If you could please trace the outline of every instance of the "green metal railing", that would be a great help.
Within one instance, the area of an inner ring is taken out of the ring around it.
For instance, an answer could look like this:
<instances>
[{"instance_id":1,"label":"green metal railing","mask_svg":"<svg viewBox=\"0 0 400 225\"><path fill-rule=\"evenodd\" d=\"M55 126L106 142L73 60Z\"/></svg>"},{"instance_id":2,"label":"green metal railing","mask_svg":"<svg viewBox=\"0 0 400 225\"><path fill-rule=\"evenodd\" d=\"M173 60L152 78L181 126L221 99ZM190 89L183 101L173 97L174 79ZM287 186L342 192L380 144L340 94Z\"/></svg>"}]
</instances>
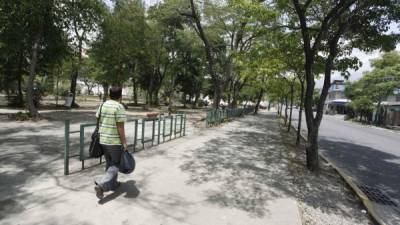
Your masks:
<instances>
[{"instance_id":1,"label":"green metal railing","mask_svg":"<svg viewBox=\"0 0 400 225\"><path fill-rule=\"evenodd\" d=\"M220 109L208 111L206 117L206 127L209 127L221 124L222 123L236 117L240 117L247 114L255 112L253 107L248 107L246 108Z\"/></svg>"},{"instance_id":2,"label":"green metal railing","mask_svg":"<svg viewBox=\"0 0 400 225\"><path fill-rule=\"evenodd\" d=\"M186 114L179 114L166 116L161 115L154 118L132 119L128 120L124 129L131 129L129 124L133 123L134 127L133 128L134 133L133 136L133 143L128 146L133 146L133 151L136 151L140 145L141 149L145 149L145 144L150 142L152 147L156 144L158 145L170 140L181 137L186 135ZM71 158L78 157L81 162L81 170L85 170L85 160L91 159L88 155L88 148L85 152L85 129L89 127L95 127L97 123L88 123L80 124L78 131L70 131L70 120L65 120L65 133L64 140L65 138L64 151L64 174L69 175L69 162ZM70 134L79 133L79 153L74 155L70 155ZM146 136L146 124L151 123L151 137ZM99 164L102 164L102 157L100 157Z\"/></svg>"}]
</instances>

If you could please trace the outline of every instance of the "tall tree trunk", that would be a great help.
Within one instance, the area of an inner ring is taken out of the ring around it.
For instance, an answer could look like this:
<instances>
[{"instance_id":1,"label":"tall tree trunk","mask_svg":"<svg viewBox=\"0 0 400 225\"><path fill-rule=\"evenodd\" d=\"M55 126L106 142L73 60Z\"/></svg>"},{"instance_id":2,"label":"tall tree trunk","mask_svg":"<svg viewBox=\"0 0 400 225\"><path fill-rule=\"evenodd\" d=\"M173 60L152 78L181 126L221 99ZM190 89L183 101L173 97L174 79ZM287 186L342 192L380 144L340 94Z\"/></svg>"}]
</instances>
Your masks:
<instances>
[{"instance_id":1,"label":"tall tree trunk","mask_svg":"<svg viewBox=\"0 0 400 225\"><path fill-rule=\"evenodd\" d=\"M288 97L286 94L285 99L285 114L284 123L286 127L288 120Z\"/></svg>"},{"instance_id":2,"label":"tall tree trunk","mask_svg":"<svg viewBox=\"0 0 400 225\"><path fill-rule=\"evenodd\" d=\"M277 105L277 113L279 117L280 115L280 104L278 100Z\"/></svg>"},{"instance_id":3,"label":"tall tree trunk","mask_svg":"<svg viewBox=\"0 0 400 225\"><path fill-rule=\"evenodd\" d=\"M283 98L281 98L280 101L280 116L282 116L283 110Z\"/></svg>"},{"instance_id":4,"label":"tall tree trunk","mask_svg":"<svg viewBox=\"0 0 400 225\"><path fill-rule=\"evenodd\" d=\"M215 73L214 66L213 51L213 47L206 36L206 35L201 24L199 16L196 11L195 5L193 0L190 0L191 10L191 18L194 19L195 24L198 32L199 37L201 38L203 42L206 55L206 58L208 62L208 70L211 76L212 80L214 84L214 100L213 104L215 109L218 109L221 98L221 81L217 74Z\"/></svg>"},{"instance_id":5,"label":"tall tree trunk","mask_svg":"<svg viewBox=\"0 0 400 225\"><path fill-rule=\"evenodd\" d=\"M292 123L292 116L293 106L294 90L294 84L291 84L290 89L291 89L290 92L291 97L290 98L290 110L289 117L288 132L290 132Z\"/></svg>"},{"instance_id":6,"label":"tall tree trunk","mask_svg":"<svg viewBox=\"0 0 400 225\"><path fill-rule=\"evenodd\" d=\"M168 103L168 115L171 115L173 110L173 94L174 96L173 91L172 89L169 94Z\"/></svg>"},{"instance_id":7,"label":"tall tree trunk","mask_svg":"<svg viewBox=\"0 0 400 225\"><path fill-rule=\"evenodd\" d=\"M233 91L231 104L231 108L236 108L237 106L238 93L237 92L237 85L233 85Z\"/></svg>"},{"instance_id":8,"label":"tall tree trunk","mask_svg":"<svg viewBox=\"0 0 400 225\"><path fill-rule=\"evenodd\" d=\"M168 91L168 115L171 115L173 110L173 103L174 103L173 101L175 89L175 83L176 79L175 79L176 77L175 76L171 78L171 90Z\"/></svg>"},{"instance_id":9,"label":"tall tree trunk","mask_svg":"<svg viewBox=\"0 0 400 225\"><path fill-rule=\"evenodd\" d=\"M32 118L38 118L39 114L37 108L36 108L34 103L33 96L34 96L33 89L36 73L37 58L39 42L41 38L42 34L42 29L40 29L35 36L34 41L32 45L31 56L29 71L29 75L27 87L27 91L26 96L27 106L29 113Z\"/></svg>"},{"instance_id":10,"label":"tall tree trunk","mask_svg":"<svg viewBox=\"0 0 400 225\"><path fill-rule=\"evenodd\" d=\"M56 107L58 107L58 103L59 89L59 75L60 77L59 73L57 73L56 78L56 94L55 98L56 102ZM63 73L63 72L61 69L61 73ZM59 70L58 72L60 72Z\"/></svg>"},{"instance_id":11,"label":"tall tree trunk","mask_svg":"<svg viewBox=\"0 0 400 225\"><path fill-rule=\"evenodd\" d=\"M380 111L381 105L381 100L379 100L376 108L376 112L374 120L374 124L376 125L380 125L379 122L380 115L381 109Z\"/></svg>"},{"instance_id":12,"label":"tall tree trunk","mask_svg":"<svg viewBox=\"0 0 400 225\"><path fill-rule=\"evenodd\" d=\"M230 107L234 108L237 108L238 106L238 101L240 89L241 87L239 79L235 81L234 80L233 88L233 92L231 105L233 105ZM240 76L240 74L237 75Z\"/></svg>"},{"instance_id":13,"label":"tall tree trunk","mask_svg":"<svg viewBox=\"0 0 400 225\"><path fill-rule=\"evenodd\" d=\"M72 93L73 97L71 107L75 108L79 106L76 103L76 92L77 80L79 76L79 72L82 61L82 42L81 37L80 39L78 35L79 42L78 45L78 64L74 66L74 71L72 75L71 81L70 92Z\"/></svg>"},{"instance_id":14,"label":"tall tree trunk","mask_svg":"<svg viewBox=\"0 0 400 225\"><path fill-rule=\"evenodd\" d=\"M200 96L200 94L198 91L195 95L195 99L193 104L193 108L197 108L198 106L198 100Z\"/></svg>"},{"instance_id":15,"label":"tall tree trunk","mask_svg":"<svg viewBox=\"0 0 400 225\"><path fill-rule=\"evenodd\" d=\"M158 88L154 90L153 97L153 104L157 106L159 105L159 92L160 88Z\"/></svg>"},{"instance_id":16,"label":"tall tree trunk","mask_svg":"<svg viewBox=\"0 0 400 225\"><path fill-rule=\"evenodd\" d=\"M306 151L307 159L306 159L308 167L309 170L315 171L319 169L319 155L317 150L316 152L315 149L319 150L318 149L318 131L319 127L318 126L314 126L307 132L309 132L308 135Z\"/></svg>"},{"instance_id":17,"label":"tall tree trunk","mask_svg":"<svg viewBox=\"0 0 400 225\"><path fill-rule=\"evenodd\" d=\"M17 76L18 86L18 104L19 106L23 106L23 100L22 83L22 68L23 56L22 51L21 51L18 64Z\"/></svg>"},{"instance_id":18,"label":"tall tree trunk","mask_svg":"<svg viewBox=\"0 0 400 225\"><path fill-rule=\"evenodd\" d=\"M215 81L214 90L213 106L216 110L217 109L220 107L221 95L221 87L219 83L220 82Z\"/></svg>"},{"instance_id":19,"label":"tall tree trunk","mask_svg":"<svg viewBox=\"0 0 400 225\"><path fill-rule=\"evenodd\" d=\"M260 93L259 91L257 102L254 110L254 114L255 116L258 112L259 108L264 92L263 88L261 88Z\"/></svg>"},{"instance_id":20,"label":"tall tree trunk","mask_svg":"<svg viewBox=\"0 0 400 225\"><path fill-rule=\"evenodd\" d=\"M231 107L232 103L232 98L233 92L232 94L233 90L233 83L232 79L229 83L229 88L227 98L228 107Z\"/></svg>"},{"instance_id":21,"label":"tall tree trunk","mask_svg":"<svg viewBox=\"0 0 400 225\"><path fill-rule=\"evenodd\" d=\"M18 106L23 106L23 99L22 84L22 74L20 73L16 76L18 76L17 80L18 90Z\"/></svg>"},{"instance_id":22,"label":"tall tree trunk","mask_svg":"<svg viewBox=\"0 0 400 225\"><path fill-rule=\"evenodd\" d=\"M186 108L187 101L186 100L186 93L182 93L181 100L183 103L183 108Z\"/></svg>"},{"instance_id":23,"label":"tall tree trunk","mask_svg":"<svg viewBox=\"0 0 400 225\"><path fill-rule=\"evenodd\" d=\"M296 145L299 145L300 143L301 134L302 120L303 107L304 95L304 80L300 80L301 84L300 103L299 110L298 121L297 134L296 141Z\"/></svg>"},{"instance_id":24,"label":"tall tree trunk","mask_svg":"<svg viewBox=\"0 0 400 225\"><path fill-rule=\"evenodd\" d=\"M147 99L146 104L149 109L150 107L153 103L152 97L153 93L154 83L154 72L150 78L150 80L147 92Z\"/></svg>"},{"instance_id":25,"label":"tall tree trunk","mask_svg":"<svg viewBox=\"0 0 400 225\"><path fill-rule=\"evenodd\" d=\"M133 95L134 105L138 105L138 87L137 82L134 78L133 81Z\"/></svg>"},{"instance_id":26,"label":"tall tree trunk","mask_svg":"<svg viewBox=\"0 0 400 225\"><path fill-rule=\"evenodd\" d=\"M107 100L109 91L109 85L107 83L103 83L102 85L104 94L103 95L103 102L105 102Z\"/></svg>"},{"instance_id":27,"label":"tall tree trunk","mask_svg":"<svg viewBox=\"0 0 400 225\"><path fill-rule=\"evenodd\" d=\"M147 109L149 109L153 103L152 97L153 93L152 91L148 90L147 93L146 101L146 105Z\"/></svg>"}]
</instances>

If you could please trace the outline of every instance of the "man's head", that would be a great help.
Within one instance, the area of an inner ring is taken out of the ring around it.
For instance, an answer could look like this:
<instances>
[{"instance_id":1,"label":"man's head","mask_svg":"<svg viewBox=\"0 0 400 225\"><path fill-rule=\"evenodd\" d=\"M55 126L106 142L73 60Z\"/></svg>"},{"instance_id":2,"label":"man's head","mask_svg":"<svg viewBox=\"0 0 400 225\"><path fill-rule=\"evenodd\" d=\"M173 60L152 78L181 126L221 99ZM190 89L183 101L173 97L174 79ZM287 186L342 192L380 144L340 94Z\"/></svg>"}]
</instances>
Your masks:
<instances>
[{"instance_id":1,"label":"man's head","mask_svg":"<svg viewBox=\"0 0 400 225\"><path fill-rule=\"evenodd\" d=\"M122 96L122 88L118 86L112 86L109 90L109 94L111 99L114 100L120 100Z\"/></svg>"}]
</instances>

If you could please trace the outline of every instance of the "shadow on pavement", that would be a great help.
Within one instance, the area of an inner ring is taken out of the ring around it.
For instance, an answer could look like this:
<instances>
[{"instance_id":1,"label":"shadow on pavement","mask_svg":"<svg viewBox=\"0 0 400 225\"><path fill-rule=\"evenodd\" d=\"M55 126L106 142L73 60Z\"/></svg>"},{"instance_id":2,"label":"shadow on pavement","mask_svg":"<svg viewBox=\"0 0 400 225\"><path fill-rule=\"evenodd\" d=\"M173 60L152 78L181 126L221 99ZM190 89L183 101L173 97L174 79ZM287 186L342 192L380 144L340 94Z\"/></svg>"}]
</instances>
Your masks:
<instances>
[{"instance_id":1,"label":"shadow on pavement","mask_svg":"<svg viewBox=\"0 0 400 225\"><path fill-rule=\"evenodd\" d=\"M139 196L140 192L138 188L137 188L135 184L136 182L133 180L129 180L129 181L122 183L120 187L115 191L110 194L106 195L103 199L99 200L99 202L98 203L102 205L117 198L123 194L125 194L124 197L127 198L136 198Z\"/></svg>"},{"instance_id":2,"label":"shadow on pavement","mask_svg":"<svg viewBox=\"0 0 400 225\"><path fill-rule=\"evenodd\" d=\"M215 137L206 143L204 147L195 149L191 154L191 158L180 167L184 171L190 172L190 178L187 183L193 185L203 184L209 182L216 182L219 184L217 189L211 190L206 193L209 202L224 207L231 207L240 209L248 212L254 216L259 217L264 217L268 212L268 205L270 200L293 196L293 187L291 184L292 177L290 175L286 165L286 150L281 141L280 130L275 116L271 115L260 115L256 117L252 116L241 119L240 122L234 122L223 127L225 135Z\"/></svg>"}]
</instances>

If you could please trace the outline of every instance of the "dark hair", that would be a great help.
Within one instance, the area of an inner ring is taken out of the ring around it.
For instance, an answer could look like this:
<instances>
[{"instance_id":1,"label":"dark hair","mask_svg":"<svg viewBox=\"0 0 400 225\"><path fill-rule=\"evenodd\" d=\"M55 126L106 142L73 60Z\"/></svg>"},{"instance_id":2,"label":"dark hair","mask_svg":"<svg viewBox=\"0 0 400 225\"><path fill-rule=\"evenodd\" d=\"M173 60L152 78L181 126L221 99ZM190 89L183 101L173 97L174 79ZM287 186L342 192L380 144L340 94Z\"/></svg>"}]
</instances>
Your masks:
<instances>
[{"instance_id":1,"label":"dark hair","mask_svg":"<svg viewBox=\"0 0 400 225\"><path fill-rule=\"evenodd\" d=\"M122 94L122 88L118 86L112 86L109 90L109 94L111 99L113 100L117 100L121 98Z\"/></svg>"}]
</instances>

